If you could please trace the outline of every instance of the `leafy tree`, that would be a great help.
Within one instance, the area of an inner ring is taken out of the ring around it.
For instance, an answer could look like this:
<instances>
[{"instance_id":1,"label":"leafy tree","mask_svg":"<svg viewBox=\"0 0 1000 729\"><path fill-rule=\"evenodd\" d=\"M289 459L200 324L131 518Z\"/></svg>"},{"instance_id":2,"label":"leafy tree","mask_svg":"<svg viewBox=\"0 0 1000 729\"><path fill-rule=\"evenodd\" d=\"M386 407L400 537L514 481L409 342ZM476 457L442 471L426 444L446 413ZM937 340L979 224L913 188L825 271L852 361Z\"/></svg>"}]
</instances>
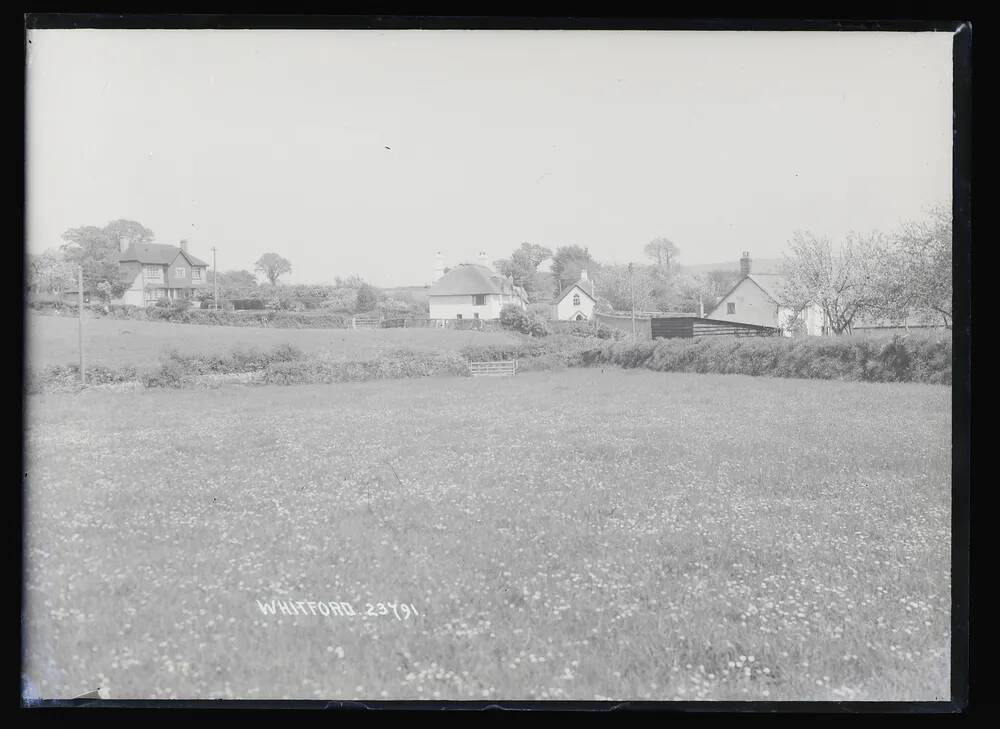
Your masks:
<instances>
[{"instance_id":1,"label":"leafy tree","mask_svg":"<svg viewBox=\"0 0 1000 729\"><path fill-rule=\"evenodd\" d=\"M816 236L808 232L796 232L789 244L789 252L785 256L784 272L788 282L781 301L795 312L802 312L809 304L819 304L831 329L835 334L850 333L852 324L858 316L880 314L885 304L883 269L885 241L878 233L863 235L850 232L836 249L828 238Z\"/></svg>"},{"instance_id":2,"label":"leafy tree","mask_svg":"<svg viewBox=\"0 0 1000 729\"><path fill-rule=\"evenodd\" d=\"M544 286L544 280L538 277L538 266L553 255L551 250L538 244L523 242L520 247L513 252L510 258L494 261L494 268L503 275L512 277L516 285L522 286L531 299L533 293L537 292L540 285ZM545 292L546 299L551 288L550 286Z\"/></svg>"},{"instance_id":3,"label":"leafy tree","mask_svg":"<svg viewBox=\"0 0 1000 729\"><path fill-rule=\"evenodd\" d=\"M107 224L103 229L105 233L116 245L123 244L122 248L127 248L131 245L153 243L154 235L152 231L135 221L124 219L119 219Z\"/></svg>"},{"instance_id":4,"label":"leafy tree","mask_svg":"<svg viewBox=\"0 0 1000 729\"><path fill-rule=\"evenodd\" d=\"M658 268L665 272L671 271L679 253L679 249L673 242L666 238L662 237L658 237L647 243L643 250L646 256L651 259Z\"/></svg>"},{"instance_id":5,"label":"leafy tree","mask_svg":"<svg viewBox=\"0 0 1000 729\"><path fill-rule=\"evenodd\" d=\"M597 272L598 265L586 248L574 245L558 247L552 257L551 273L555 281L554 293L557 297L566 287L578 281L583 270L587 270L589 275Z\"/></svg>"},{"instance_id":6,"label":"leafy tree","mask_svg":"<svg viewBox=\"0 0 1000 729\"><path fill-rule=\"evenodd\" d=\"M120 280L118 257L123 242L126 246L138 243L147 243L153 240L153 232L137 222L119 218L103 227L87 226L69 229L61 236L65 242L61 247L67 262L73 267L82 266L84 283L85 288L93 289L101 281L107 281L114 284Z\"/></svg>"},{"instance_id":7,"label":"leafy tree","mask_svg":"<svg viewBox=\"0 0 1000 729\"><path fill-rule=\"evenodd\" d=\"M285 274L291 272L291 262L275 253L265 253L255 262L255 271L261 273L270 282L272 286L276 286L280 276Z\"/></svg>"},{"instance_id":8,"label":"leafy tree","mask_svg":"<svg viewBox=\"0 0 1000 729\"><path fill-rule=\"evenodd\" d=\"M633 296L636 311L646 311L658 307L658 300L664 293L662 281L651 266L629 265L606 266L600 269L593 279L602 299L606 300L613 311L631 312L633 304Z\"/></svg>"},{"instance_id":9,"label":"leafy tree","mask_svg":"<svg viewBox=\"0 0 1000 729\"><path fill-rule=\"evenodd\" d=\"M684 311L708 313L728 289L723 290L716 279L704 273L679 273L674 280L674 284L677 297L678 310Z\"/></svg>"},{"instance_id":10,"label":"leafy tree","mask_svg":"<svg viewBox=\"0 0 1000 729\"><path fill-rule=\"evenodd\" d=\"M256 276L251 272L244 270L231 270L217 273L220 299L237 298L248 298L258 293L259 285ZM209 270L205 289L210 295L214 295L216 273Z\"/></svg>"},{"instance_id":11,"label":"leafy tree","mask_svg":"<svg viewBox=\"0 0 1000 729\"><path fill-rule=\"evenodd\" d=\"M378 298L376 290L369 283L363 283L358 289L355 304L355 313L365 313L370 312L375 309L378 302Z\"/></svg>"},{"instance_id":12,"label":"leafy tree","mask_svg":"<svg viewBox=\"0 0 1000 729\"><path fill-rule=\"evenodd\" d=\"M38 292L57 293L69 288L75 280L75 272L73 267L58 250L50 249L40 254L33 254L28 256L28 281L34 291Z\"/></svg>"}]
</instances>

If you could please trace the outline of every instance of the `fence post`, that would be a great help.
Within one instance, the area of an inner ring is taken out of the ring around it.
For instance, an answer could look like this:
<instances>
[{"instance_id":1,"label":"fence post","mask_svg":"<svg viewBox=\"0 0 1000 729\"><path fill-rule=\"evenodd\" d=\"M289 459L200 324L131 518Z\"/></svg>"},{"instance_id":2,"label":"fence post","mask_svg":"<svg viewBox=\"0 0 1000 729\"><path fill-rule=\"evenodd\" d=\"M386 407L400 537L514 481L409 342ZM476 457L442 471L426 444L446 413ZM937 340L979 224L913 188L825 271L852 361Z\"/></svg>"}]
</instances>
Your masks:
<instances>
[{"instance_id":1,"label":"fence post","mask_svg":"<svg viewBox=\"0 0 1000 729\"><path fill-rule=\"evenodd\" d=\"M85 372L84 337L84 301L83 278L83 270L82 265L78 267L78 294L79 316L79 366L80 380L81 384L85 384L86 377Z\"/></svg>"}]
</instances>

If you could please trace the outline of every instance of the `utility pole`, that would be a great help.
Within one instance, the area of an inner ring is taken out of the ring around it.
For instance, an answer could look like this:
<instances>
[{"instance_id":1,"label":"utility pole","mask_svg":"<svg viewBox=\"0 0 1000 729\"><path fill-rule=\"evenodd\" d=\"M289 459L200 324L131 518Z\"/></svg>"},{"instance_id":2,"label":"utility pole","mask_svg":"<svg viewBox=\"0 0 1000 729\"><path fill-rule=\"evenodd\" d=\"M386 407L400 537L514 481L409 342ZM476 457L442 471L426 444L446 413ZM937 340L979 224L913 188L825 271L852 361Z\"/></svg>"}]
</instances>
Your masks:
<instances>
[{"instance_id":1,"label":"utility pole","mask_svg":"<svg viewBox=\"0 0 1000 729\"><path fill-rule=\"evenodd\" d=\"M213 300L214 308L218 310L218 283L217 274L216 251L216 247L212 246L213 258L213 277L214 291Z\"/></svg>"},{"instance_id":2,"label":"utility pole","mask_svg":"<svg viewBox=\"0 0 1000 729\"><path fill-rule=\"evenodd\" d=\"M633 265L630 261L628 265L628 269L630 281L631 305L632 331L633 339L636 339L637 334L636 327L635 304L635 293L634 278Z\"/></svg>"},{"instance_id":3,"label":"utility pole","mask_svg":"<svg viewBox=\"0 0 1000 729\"><path fill-rule=\"evenodd\" d=\"M86 377L85 372L84 339L84 300L83 277L83 270L82 265L78 267L78 294L79 316L79 366L80 380L81 384L85 384Z\"/></svg>"}]
</instances>

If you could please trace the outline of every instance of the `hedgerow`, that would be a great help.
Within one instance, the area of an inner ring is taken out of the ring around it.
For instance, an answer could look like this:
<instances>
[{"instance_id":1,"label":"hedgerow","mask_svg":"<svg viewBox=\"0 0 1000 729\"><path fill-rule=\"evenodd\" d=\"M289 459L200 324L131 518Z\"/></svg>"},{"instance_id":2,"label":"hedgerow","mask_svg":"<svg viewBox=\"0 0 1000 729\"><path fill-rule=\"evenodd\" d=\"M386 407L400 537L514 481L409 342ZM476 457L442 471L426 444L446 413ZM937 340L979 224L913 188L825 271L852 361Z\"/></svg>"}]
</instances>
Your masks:
<instances>
[{"instance_id":1,"label":"hedgerow","mask_svg":"<svg viewBox=\"0 0 1000 729\"><path fill-rule=\"evenodd\" d=\"M632 343L618 342L575 353L568 360L573 367L611 364L626 368L640 367L657 371L691 372L881 382L919 382L950 385L952 350L950 337L937 335L903 334L884 339L861 337L736 338L732 337L707 337L692 339L664 339Z\"/></svg>"}]
</instances>

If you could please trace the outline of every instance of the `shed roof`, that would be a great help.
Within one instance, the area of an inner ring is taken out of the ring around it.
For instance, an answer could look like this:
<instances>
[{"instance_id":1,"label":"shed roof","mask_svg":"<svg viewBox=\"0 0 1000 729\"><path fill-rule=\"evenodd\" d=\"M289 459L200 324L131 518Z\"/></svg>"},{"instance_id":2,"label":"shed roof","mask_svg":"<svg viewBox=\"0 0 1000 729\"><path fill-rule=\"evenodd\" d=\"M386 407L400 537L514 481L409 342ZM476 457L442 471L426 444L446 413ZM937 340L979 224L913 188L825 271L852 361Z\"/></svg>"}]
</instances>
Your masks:
<instances>
[{"instance_id":1,"label":"shed roof","mask_svg":"<svg viewBox=\"0 0 1000 729\"><path fill-rule=\"evenodd\" d=\"M184 251L179 246L149 243L150 244L132 244L124 251L119 254L118 262L137 261L144 264L157 265L167 265L173 262L179 254L185 257L189 264L193 266L208 266L207 263Z\"/></svg>"}]
</instances>

